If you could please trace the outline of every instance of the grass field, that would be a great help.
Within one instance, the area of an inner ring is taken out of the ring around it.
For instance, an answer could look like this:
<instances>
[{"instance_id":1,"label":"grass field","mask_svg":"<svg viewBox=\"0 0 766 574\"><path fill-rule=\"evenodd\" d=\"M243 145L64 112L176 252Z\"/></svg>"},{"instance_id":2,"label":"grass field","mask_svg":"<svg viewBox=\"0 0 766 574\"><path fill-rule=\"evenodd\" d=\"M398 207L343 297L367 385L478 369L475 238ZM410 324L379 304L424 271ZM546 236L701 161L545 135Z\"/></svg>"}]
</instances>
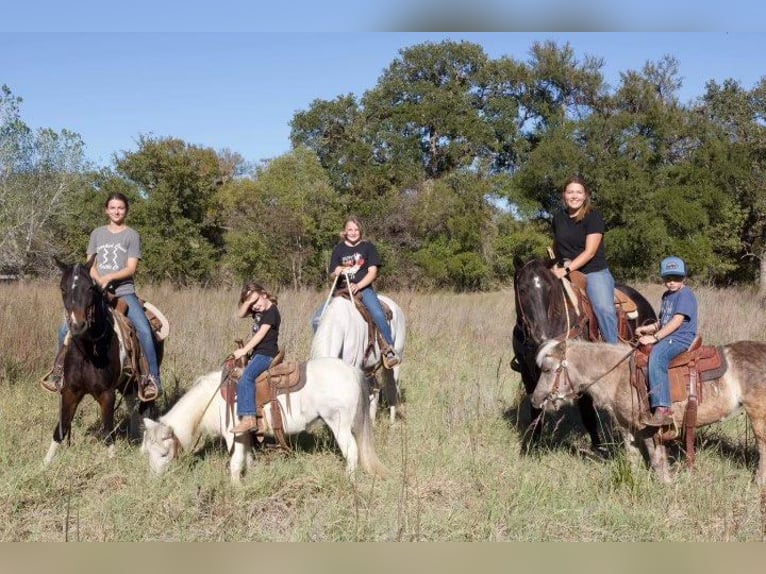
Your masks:
<instances>
[{"instance_id":1,"label":"grass field","mask_svg":"<svg viewBox=\"0 0 766 574\"><path fill-rule=\"evenodd\" d=\"M529 410L516 373L510 369L510 334L515 321L512 290L470 295L391 293L407 316L408 330L402 377L406 417L392 425L381 415L375 425L376 449L392 476L383 482L360 473L353 482L344 475L344 463L326 428L301 438L296 453L257 452L255 465L237 488L229 483L227 455L220 440L203 440L199 452L184 455L162 479L152 475L138 447L118 439L115 458L109 458L93 432L99 423L96 402L87 397L80 407L70 443L47 470L41 466L57 419L57 397L41 390L36 380L51 362L62 311L57 286L52 284L0 285L0 541L10 541L756 541L764 539L764 497L753 479L758 454L744 415L699 431L695 472L687 472L680 458L674 484L660 485L645 468L630 467L618 447L610 461L593 460L582 454L589 444L573 408L547 420L543 446L527 453L522 445ZM237 319L235 290L179 290L157 286L142 291L173 323L162 371L167 393L160 405L165 411L199 374L217 369L237 338L247 334L249 321ZM766 337L766 317L761 299L747 290L695 288L700 303L702 335L710 344ZM324 293L284 291L279 302L283 320L281 341L291 359L307 359L310 340L309 318L325 297ZM638 286L651 302L659 301L661 286Z\"/></svg>"}]
</instances>

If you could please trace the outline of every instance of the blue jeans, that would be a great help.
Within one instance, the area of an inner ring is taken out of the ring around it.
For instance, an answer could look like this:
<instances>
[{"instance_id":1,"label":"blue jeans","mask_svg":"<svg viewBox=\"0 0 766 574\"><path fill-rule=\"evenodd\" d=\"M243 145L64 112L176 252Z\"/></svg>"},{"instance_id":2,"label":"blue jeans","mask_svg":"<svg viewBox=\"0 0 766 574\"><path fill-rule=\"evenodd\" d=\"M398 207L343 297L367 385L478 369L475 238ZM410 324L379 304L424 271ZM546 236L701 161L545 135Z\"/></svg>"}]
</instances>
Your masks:
<instances>
[{"instance_id":1,"label":"blue jeans","mask_svg":"<svg viewBox=\"0 0 766 574\"><path fill-rule=\"evenodd\" d=\"M159 368L152 330L148 319L138 298L135 294L122 295L121 297L129 306L127 315L136 330L136 334L143 353L147 361L150 373L155 380L159 390L162 390ZM66 323L59 328L58 339L59 348L63 345L64 339L68 332L68 327Z\"/></svg>"},{"instance_id":2,"label":"blue jeans","mask_svg":"<svg viewBox=\"0 0 766 574\"><path fill-rule=\"evenodd\" d=\"M587 294L591 304L598 323L601 334L605 342L614 344L618 342L618 334L619 336L617 317L614 301L614 296L615 282L608 268L604 270L593 272L587 274Z\"/></svg>"},{"instance_id":3,"label":"blue jeans","mask_svg":"<svg viewBox=\"0 0 766 574\"><path fill-rule=\"evenodd\" d=\"M363 303L369 312L374 322L380 331L384 339L389 346L393 346L393 341L390 327L386 319L385 314L377 295L372 287L368 286L361 291L361 297Z\"/></svg>"},{"instance_id":4,"label":"blue jeans","mask_svg":"<svg viewBox=\"0 0 766 574\"><path fill-rule=\"evenodd\" d=\"M650 354L648 366L649 386L649 398L651 407L671 407L671 400L668 369L671 360L688 349L688 345L674 341L672 336L661 340L654 345Z\"/></svg>"},{"instance_id":5,"label":"blue jeans","mask_svg":"<svg viewBox=\"0 0 766 574\"><path fill-rule=\"evenodd\" d=\"M258 376L267 370L273 358L265 355L255 354L245 368L237 385L237 412L238 416L256 416L255 388L255 382Z\"/></svg>"}]
</instances>

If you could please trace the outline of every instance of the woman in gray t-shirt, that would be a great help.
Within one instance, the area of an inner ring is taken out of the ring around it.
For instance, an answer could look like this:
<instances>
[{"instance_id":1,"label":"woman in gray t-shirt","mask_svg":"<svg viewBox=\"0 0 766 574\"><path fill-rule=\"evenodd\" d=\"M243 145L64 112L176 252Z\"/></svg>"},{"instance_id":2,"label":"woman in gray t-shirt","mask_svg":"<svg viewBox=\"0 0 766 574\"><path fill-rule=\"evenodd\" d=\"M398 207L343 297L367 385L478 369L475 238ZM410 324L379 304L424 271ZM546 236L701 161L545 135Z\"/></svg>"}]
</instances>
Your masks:
<instances>
[{"instance_id":1,"label":"woman in gray t-shirt","mask_svg":"<svg viewBox=\"0 0 766 574\"><path fill-rule=\"evenodd\" d=\"M124 300L128 306L128 317L134 326L144 355L146 357L150 373L141 383L140 397L144 400L150 400L158 395L162 390L159 368L152 330L141 303L136 294L133 278L136 272L141 253L140 237L136 231L125 224L129 206L128 199L124 194L117 192L109 195L105 203L105 212L109 221L107 225L99 227L92 231L87 249L87 258L96 257L90 272L93 279L104 289L111 285L116 295ZM58 390L61 385L61 374L55 366L52 374L44 385L51 390ZM59 347L63 344L68 329L65 323L59 333Z\"/></svg>"}]
</instances>

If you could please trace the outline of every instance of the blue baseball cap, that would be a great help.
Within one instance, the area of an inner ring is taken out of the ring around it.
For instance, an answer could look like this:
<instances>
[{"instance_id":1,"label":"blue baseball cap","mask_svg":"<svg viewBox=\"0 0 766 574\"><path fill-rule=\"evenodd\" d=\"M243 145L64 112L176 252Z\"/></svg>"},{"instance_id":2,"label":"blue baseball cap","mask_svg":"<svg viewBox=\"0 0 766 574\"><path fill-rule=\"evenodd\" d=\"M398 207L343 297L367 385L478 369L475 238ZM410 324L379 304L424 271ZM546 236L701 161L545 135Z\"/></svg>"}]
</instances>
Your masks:
<instances>
[{"instance_id":1,"label":"blue baseball cap","mask_svg":"<svg viewBox=\"0 0 766 574\"><path fill-rule=\"evenodd\" d=\"M680 257L671 256L662 260L660 264L660 274L662 278L669 276L678 276L687 277L687 270L684 262Z\"/></svg>"}]
</instances>

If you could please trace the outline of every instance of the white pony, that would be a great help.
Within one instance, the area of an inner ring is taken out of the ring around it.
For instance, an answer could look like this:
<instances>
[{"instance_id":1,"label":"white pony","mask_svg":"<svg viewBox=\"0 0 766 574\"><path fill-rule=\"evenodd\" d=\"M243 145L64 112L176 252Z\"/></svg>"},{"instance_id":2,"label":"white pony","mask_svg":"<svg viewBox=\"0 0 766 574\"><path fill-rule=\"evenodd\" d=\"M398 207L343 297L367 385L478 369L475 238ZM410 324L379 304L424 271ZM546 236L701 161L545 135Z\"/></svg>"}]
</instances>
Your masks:
<instances>
[{"instance_id":1,"label":"white pony","mask_svg":"<svg viewBox=\"0 0 766 574\"><path fill-rule=\"evenodd\" d=\"M382 368L382 359L379 344L375 341L371 352L365 356L368 345L368 325L351 301L343 297L334 297L327 306L317 328L312 341L310 353L311 358L328 357L337 357L352 365L363 369L368 376L373 377L378 368L382 373L380 388L389 406L391 423L395 421L396 409L399 402L399 380L400 364L391 369ZM390 324L395 352L403 359L406 331L405 318L401 308L388 296L378 295L379 299L391 309L392 317ZM378 392L372 395L371 408L371 415L374 421L378 403Z\"/></svg>"},{"instance_id":2,"label":"white pony","mask_svg":"<svg viewBox=\"0 0 766 574\"><path fill-rule=\"evenodd\" d=\"M362 372L339 359L323 358L308 361L306 368L307 384L300 390L289 394L289 403L284 394L278 396L285 434L295 434L306 430L308 426L320 419L330 428L346 461L346 471L351 476L359 463L366 472L383 477L388 473L375 452L369 412L368 386ZM231 456L230 471L232 482L239 484L243 468L252 464L251 433L235 435L231 432L237 416L227 415L227 405L220 392L221 371L214 371L198 378L188 392L159 420L144 419L145 428L141 451L147 455L151 469L157 474L162 474L181 451L193 449L201 435L223 436ZM267 436L273 436L271 405L265 405L264 412Z\"/></svg>"}]
</instances>

